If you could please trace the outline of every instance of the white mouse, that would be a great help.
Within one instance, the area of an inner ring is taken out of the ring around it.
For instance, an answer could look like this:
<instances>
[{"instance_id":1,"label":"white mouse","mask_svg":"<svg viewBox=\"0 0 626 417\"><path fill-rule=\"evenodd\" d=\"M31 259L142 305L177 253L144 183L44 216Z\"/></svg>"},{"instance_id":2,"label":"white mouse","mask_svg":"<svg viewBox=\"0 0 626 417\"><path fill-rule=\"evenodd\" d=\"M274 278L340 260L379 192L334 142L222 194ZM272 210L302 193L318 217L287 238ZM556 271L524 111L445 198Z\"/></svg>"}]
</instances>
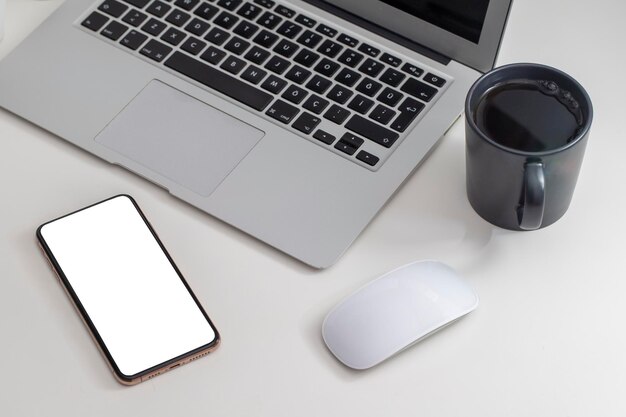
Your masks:
<instances>
[{"instance_id":1,"label":"white mouse","mask_svg":"<svg viewBox=\"0 0 626 417\"><path fill-rule=\"evenodd\" d=\"M343 363L348 367L361 370L376 365L475 309L478 304L478 297L474 290L450 267L440 262L428 260L410 263L392 271L371 282L343 300L327 316L322 327L323 338L330 351Z\"/></svg>"}]
</instances>

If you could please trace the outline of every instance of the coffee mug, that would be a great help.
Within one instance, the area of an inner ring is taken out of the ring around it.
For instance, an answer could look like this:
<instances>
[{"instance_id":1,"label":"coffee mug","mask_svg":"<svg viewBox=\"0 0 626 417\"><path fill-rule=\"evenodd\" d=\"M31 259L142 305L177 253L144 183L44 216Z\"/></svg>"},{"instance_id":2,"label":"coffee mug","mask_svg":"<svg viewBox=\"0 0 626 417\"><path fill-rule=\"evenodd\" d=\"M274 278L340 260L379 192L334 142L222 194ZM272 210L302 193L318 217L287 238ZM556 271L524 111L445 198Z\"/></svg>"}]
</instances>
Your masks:
<instances>
[{"instance_id":1,"label":"coffee mug","mask_svg":"<svg viewBox=\"0 0 626 417\"><path fill-rule=\"evenodd\" d=\"M468 200L478 214L492 224L509 230L535 230L552 224L564 215L570 204L582 162L593 114L591 100L581 85L562 71L544 65L523 63L502 66L483 75L470 89L465 104L466 136L466 185Z\"/></svg>"}]
</instances>

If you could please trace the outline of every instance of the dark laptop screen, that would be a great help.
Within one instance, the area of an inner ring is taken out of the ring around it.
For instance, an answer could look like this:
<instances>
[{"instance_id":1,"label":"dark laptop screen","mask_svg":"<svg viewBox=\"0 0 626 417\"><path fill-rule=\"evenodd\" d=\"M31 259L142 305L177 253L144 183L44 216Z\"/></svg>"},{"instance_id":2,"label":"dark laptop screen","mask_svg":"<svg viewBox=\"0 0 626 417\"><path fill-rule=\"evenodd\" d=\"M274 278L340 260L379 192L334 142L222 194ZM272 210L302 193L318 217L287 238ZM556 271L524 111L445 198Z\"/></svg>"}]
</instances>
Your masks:
<instances>
[{"instance_id":1,"label":"dark laptop screen","mask_svg":"<svg viewBox=\"0 0 626 417\"><path fill-rule=\"evenodd\" d=\"M472 42L478 43L489 3L489 0L380 0L383 2L430 23Z\"/></svg>"}]
</instances>

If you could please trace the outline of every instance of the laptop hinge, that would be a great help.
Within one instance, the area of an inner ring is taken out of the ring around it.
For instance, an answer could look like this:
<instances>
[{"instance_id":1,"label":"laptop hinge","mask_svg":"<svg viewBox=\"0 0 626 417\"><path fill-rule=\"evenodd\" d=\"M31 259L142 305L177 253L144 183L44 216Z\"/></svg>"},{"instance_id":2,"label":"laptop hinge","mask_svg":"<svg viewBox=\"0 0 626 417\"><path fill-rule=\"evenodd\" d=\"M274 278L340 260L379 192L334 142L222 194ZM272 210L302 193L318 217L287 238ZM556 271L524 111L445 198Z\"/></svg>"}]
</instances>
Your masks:
<instances>
[{"instance_id":1,"label":"laptop hinge","mask_svg":"<svg viewBox=\"0 0 626 417\"><path fill-rule=\"evenodd\" d=\"M354 14L321 0L301 0L359 26L398 44L414 51L444 65L448 65L451 60L450 58L425 46L397 34L387 29L366 20Z\"/></svg>"}]
</instances>

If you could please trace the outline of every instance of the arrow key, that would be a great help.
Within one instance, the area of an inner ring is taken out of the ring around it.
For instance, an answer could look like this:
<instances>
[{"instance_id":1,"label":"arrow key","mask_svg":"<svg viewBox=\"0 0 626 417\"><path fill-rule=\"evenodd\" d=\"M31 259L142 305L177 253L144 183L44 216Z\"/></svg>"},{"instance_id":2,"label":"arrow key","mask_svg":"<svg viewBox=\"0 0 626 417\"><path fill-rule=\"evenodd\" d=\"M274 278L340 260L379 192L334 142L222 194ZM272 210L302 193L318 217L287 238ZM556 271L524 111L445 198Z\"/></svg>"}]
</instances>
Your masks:
<instances>
[{"instance_id":1,"label":"arrow key","mask_svg":"<svg viewBox=\"0 0 626 417\"><path fill-rule=\"evenodd\" d=\"M379 161L379 158L367 152L362 150L356 156L357 159L371 166L375 166Z\"/></svg>"}]
</instances>

